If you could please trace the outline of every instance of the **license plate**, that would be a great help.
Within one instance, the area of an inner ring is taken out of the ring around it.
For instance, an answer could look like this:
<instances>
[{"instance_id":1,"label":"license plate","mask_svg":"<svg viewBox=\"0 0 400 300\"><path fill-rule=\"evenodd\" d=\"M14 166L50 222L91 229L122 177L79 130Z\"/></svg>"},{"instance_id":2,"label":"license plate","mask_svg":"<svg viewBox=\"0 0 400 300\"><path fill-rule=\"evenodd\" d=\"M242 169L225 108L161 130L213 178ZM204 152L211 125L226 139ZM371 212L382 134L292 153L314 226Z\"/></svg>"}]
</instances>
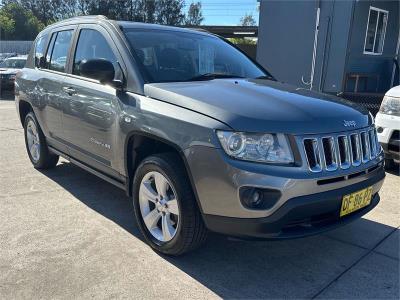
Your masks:
<instances>
[{"instance_id":1,"label":"license plate","mask_svg":"<svg viewBox=\"0 0 400 300\"><path fill-rule=\"evenodd\" d=\"M340 213L340 217L342 217L353 212L362 208L370 204L372 196L372 187L369 187L362 190L346 195L343 197L342 202Z\"/></svg>"}]
</instances>

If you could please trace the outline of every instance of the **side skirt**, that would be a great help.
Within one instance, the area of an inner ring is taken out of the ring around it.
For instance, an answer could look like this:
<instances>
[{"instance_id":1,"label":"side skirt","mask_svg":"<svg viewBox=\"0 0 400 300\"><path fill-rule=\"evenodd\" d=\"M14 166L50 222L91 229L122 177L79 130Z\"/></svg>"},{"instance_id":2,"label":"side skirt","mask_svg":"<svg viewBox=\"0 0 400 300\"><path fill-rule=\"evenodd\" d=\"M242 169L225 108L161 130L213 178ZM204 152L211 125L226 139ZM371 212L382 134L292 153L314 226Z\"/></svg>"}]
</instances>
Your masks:
<instances>
[{"instance_id":1,"label":"side skirt","mask_svg":"<svg viewBox=\"0 0 400 300\"><path fill-rule=\"evenodd\" d=\"M49 145L49 150L53 153L62 157L73 164L106 181L126 191L128 190L128 187L127 180L123 181L120 181L109 176L99 171L98 171L83 163L52 147L50 146Z\"/></svg>"}]
</instances>

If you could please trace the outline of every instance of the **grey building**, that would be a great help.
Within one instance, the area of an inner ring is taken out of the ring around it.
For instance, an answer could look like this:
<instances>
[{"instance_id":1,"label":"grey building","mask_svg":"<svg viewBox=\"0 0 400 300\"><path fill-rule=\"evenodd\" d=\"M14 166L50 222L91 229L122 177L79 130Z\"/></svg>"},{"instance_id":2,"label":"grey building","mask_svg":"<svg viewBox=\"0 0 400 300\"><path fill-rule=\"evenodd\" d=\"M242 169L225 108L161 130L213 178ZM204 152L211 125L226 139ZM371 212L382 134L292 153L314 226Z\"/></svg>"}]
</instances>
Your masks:
<instances>
[{"instance_id":1,"label":"grey building","mask_svg":"<svg viewBox=\"0 0 400 300\"><path fill-rule=\"evenodd\" d=\"M301 87L334 94L339 94L352 100L366 103L372 110L376 110L383 95L391 86L399 84L398 65L394 62L399 58L400 28L399 13L400 7L399 0L365 0L287 1L260 0L259 35L257 53L257 60L281 81L287 82Z\"/></svg>"}]
</instances>

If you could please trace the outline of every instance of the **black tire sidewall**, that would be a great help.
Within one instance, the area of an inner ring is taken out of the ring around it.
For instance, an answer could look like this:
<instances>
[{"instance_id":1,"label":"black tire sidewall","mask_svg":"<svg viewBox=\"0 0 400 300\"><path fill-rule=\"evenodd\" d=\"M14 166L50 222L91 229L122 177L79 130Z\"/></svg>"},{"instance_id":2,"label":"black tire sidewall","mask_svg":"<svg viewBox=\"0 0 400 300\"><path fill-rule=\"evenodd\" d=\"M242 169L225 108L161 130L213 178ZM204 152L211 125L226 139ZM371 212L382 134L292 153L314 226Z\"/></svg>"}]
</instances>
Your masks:
<instances>
[{"instance_id":1,"label":"black tire sidewall","mask_svg":"<svg viewBox=\"0 0 400 300\"><path fill-rule=\"evenodd\" d=\"M24 126L24 130L25 144L27 152L31 162L35 168L39 169L43 168L47 166L47 161L49 158L50 153L49 152L47 148L47 144L43 133L34 114L35 113L29 112L31 113L28 113L25 119ZM28 123L31 119L34 123L39 136L40 148L39 155L39 159L40 160L36 161L32 158L29 148L27 138L27 127Z\"/></svg>"},{"instance_id":2,"label":"black tire sidewall","mask_svg":"<svg viewBox=\"0 0 400 300\"><path fill-rule=\"evenodd\" d=\"M182 243L182 232L184 228L185 218L190 217L185 215L186 214L184 198L189 196L182 185L186 183L182 179L178 181L174 167L167 162L155 156L145 159L138 168L133 181L133 205L137 223L148 244L154 249L160 252L167 254L176 252L176 250L180 248ZM144 223L140 210L139 199L139 191L141 182L144 176L151 171L155 171L160 173L166 177L173 186L174 190L175 190L179 208L179 218L178 229L173 239L167 242L162 242L156 239L149 231Z\"/></svg>"},{"instance_id":3,"label":"black tire sidewall","mask_svg":"<svg viewBox=\"0 0 400 300\"><path fill-rule=\"evenodd\" d=\"M385 167L387 170L391 170L394 169L395 165L395 163L393 159L389 159L385 158Z\"/></svg>"}]
</instances>

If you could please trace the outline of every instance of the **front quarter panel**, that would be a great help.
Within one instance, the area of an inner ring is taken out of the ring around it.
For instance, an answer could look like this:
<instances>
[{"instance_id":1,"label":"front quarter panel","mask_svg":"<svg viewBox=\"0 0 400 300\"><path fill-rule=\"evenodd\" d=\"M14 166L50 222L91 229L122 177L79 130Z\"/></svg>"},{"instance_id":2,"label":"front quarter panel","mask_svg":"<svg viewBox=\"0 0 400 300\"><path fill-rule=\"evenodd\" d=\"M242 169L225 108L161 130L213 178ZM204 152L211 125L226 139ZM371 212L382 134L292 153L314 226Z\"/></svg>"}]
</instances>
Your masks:
<instances>
[{"instance_id":1,"label":"front quarter panel","mask_svg":"<svg viewBox=\"0 0 400 300\"><path fill-rule=\"evenodd\" d=\"M182 153L188 148L199 145L218 149L220 145L215 134L215 129L230 130L228 126L216 120L193 111L171 104L144 96L127 92L125 97L121 98L120 119L119 125L121 134L116 142L118 146L120 159L115 161L126 162L126 156L131 154L121 150L127 150L127 144L131 136L136 134L149 136L169 143L173 145ZM126 171L125 166L119 164L118 169L126 175Z\"/></svg>"}]
</instances>

